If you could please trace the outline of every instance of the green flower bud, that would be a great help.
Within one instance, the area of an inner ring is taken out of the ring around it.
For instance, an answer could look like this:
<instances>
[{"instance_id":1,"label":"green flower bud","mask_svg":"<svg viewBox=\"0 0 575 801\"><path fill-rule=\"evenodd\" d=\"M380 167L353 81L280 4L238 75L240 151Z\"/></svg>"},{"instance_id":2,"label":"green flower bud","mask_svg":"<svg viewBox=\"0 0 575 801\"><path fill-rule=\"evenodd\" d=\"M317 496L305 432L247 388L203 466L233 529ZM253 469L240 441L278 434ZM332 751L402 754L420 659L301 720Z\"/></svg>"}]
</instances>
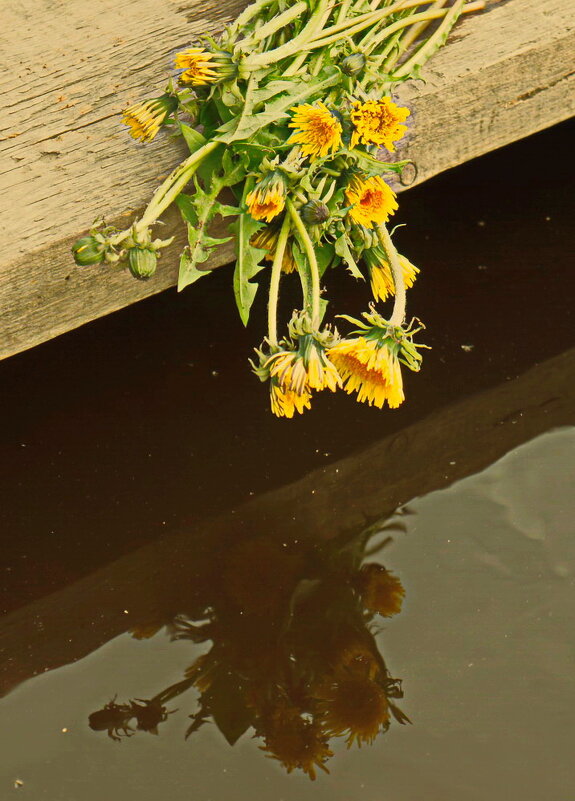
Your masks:
<instances>
[{"instance_id":1,"label":"green flower bud","mask_svg":"<svg viewBox=\"0 0 575 801\"><path fill-rule=\"evenodd\" d=\"M106 247L104 243L100 241L94 236L85 236L76 241L72 248L73 256L76 264L80 266L94 265L100 263L104 260Z\"/></svg>"},{"instance_id":2,"label":"green flower bud","mask_svg":"<svg viewBox=\"0 0 575 801\"><path fill-rule=\"evenodd\" d=\"M366 64L366 57L361 53L357 52L350 55L343 59L340 65L340 67L343 73L349 76L356 76L362 72Z\"/></svg>"},{"instance_id":3,"label":"green flower bud","mask_svg":"<svg viewBox=\"0 0 575 801\"><path fill-rule=\"evenodd\" d=\"M317 225L326 221L330 216L330 212L327 205L317 200L312 200L304 205L301 210L301 216L305 223L309 225Z\"/></svg>"},{"instance_id":4,"label":"green flower bud","mask_svg":"<svg viewBox=\"0 0 575 801\"><path fill-rule=\"evenodd\" d=\"M157 255L155 250L145 247L139 247L137 246L130 249L128 253L129 270L133 277L140 280L147 280L155 274L157 262Z\"/></svg>"}]
</instances>

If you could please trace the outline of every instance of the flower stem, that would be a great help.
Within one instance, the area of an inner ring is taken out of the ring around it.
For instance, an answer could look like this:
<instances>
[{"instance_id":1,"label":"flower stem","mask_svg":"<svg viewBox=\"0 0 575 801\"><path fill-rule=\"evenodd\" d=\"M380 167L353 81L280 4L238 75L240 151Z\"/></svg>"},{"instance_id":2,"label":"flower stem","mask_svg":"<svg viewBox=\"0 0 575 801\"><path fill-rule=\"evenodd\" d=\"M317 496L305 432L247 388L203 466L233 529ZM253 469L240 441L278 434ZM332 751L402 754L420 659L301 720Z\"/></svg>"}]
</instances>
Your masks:
<instances>
[{"instance_id":1,"label":"flower stem","mask_svg":"<svg viewBox=\"0 0 575 801\"><path fill-rule=\"evenodd\" d=\"M248 57L244 62L244 67L248 69L268 66L292 55L298 55L301 50L305 50L307 42L315 35L322 26L321 23L325 24L324 17L328 8L329 0L319 0L318 4L304 28L296 37L287 43L275 49Z\"/></svg>"},{"instance_id":2,"label":"flower stem","mask_svg":"<svg viewBox=\"0 0 575 801\"><path fill-rule=\"evenodd\" d=\"M406 311L406 290L403 270L399 260L399 256L385 225L381 223L378 227L378 237L380 242L389 261L395 287L395 297L393 311L390 319L389 324L393 326L401 326L404 320Z\"/></svg>"},{"instance_id":3,"label":"flower stem","mask_svg":"<svg viewBox=\"0 0 575 801\"><path fill-rule=\"evenodd\" d=\"M189 181L203 160L222 143L216 141L210 141L193 153L174 170L155 192L142 217L136 224L136 229L141 230L146 228L157 220L173 201Z\"/></svg>"},{"instance_id":4,"label":"flower stem","mask_svg":"<svg viewBox=\"0 0 575 801\"><path fill-rule=\"evenodd\" d=\"M277 346L278 342L277 335L277 310L279 294L279 288L283 259L291 225L290 215L286 215L283 222L278 238L274 255L271 271L268 305L268 339L271 347Z\"/></svg>"},{"instance_id":5,"label":"flower stem","mask_svg":"<svg viewBox=\"0 0 575 801\"><path fill-rule=\"evenodd\" d=\"M307 258L310 270L312 298L311 309L312 327L315 329L319 328L320 320L320 280L319 269L313 243L292 201L288 198L285 205L292 220L299 239Z\"/></svg>"},{"instance_id":6,"label":"flower stem","mask_svg":"<svg viewBox=\"0 0 575 801\"><path fill-rule=\"evenodd\" d=\"M242 39L240 43L242 47L251 47L258 42L260 42L291 23L293 20L298 18L301 14L307 10L307 4L302 0L286 10L286 11L274 17L268 22L263 25L249 37Z\"/></svg>"}]
</instances>

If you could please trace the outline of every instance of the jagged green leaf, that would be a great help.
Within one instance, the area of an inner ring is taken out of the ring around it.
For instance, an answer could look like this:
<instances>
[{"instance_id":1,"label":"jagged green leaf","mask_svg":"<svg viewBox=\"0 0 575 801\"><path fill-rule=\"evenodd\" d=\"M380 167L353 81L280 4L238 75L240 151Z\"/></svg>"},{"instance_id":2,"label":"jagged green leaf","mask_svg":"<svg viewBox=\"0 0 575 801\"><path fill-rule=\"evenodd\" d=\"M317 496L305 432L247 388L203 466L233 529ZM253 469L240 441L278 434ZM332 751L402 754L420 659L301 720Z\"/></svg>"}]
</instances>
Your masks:
<instances>
[{"instance_id":1,"label":"jagged green leaf","mask_svg":"<svg viewBox=\"0 0 575 801\"><path fill-rule=\"evenodd\" d=\"M194 263L188 247L182 253L180 259L178 283L178 291L193 283L203 276L210 274L211 270L198 270L196 266L197 260Z\"/></svg>"},{"instance_id":2,"label":"jagged green leaf","mask_svg":"<svg viewBox=\"0 0 575 801\"><path fill-rule=\"evenodd\" d=\"M261 262L266 251L253 246L250 241L253 235L262 227L262 223L254 220L250 215L243 213L229 227L236 237L236 250L237 258L233 281L235 298L241 320L245 326L249 319L250 310L257 291L257 284L253 284L251 280L262 268Z\"/></svg>"},{"instance_id":3,"label":"jagged green leaf","mask_svg":"<svg viewBox=\"0 0 575 801\"><path fill-rule=\"evenodd\" d=\"M320 277L324 274L326 270L334 260L335 250L333 243L326 243L316 246L315 250Z\"/></svg>"}]
</instances>

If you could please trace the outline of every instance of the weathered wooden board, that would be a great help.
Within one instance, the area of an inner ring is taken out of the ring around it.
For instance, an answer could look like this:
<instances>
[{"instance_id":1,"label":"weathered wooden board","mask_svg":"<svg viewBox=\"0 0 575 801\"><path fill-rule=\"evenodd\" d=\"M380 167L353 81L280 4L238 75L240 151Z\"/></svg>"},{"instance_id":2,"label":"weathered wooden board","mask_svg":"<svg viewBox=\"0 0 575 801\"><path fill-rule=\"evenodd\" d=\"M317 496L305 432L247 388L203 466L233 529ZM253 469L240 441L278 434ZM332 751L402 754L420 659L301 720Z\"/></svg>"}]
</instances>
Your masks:
<instances>
[{"instance_id":1,"label":"weathered wooden board","mask_svg":"<svg viewBox=\"0 0 575 801\"><path fill-rule=\"evenodd\" d=\"M66 587L4 616L0 621L0 696L31 676L81 658L110 639L135 626L144 625L153 620L169 620L176 612L190 608L205 579L213 583L213 563L223 544L261 534L280 542L293 539L327 540L343 532L360 533L368 521L384 519L415 496L432 492L487 467L512 449L546 431L575 423L575 348L533 367L516 379L443 408L424 419L370 445L365 450L313 472L294 483L257 497L233 511L201 524L196 523L145 546Z\"/></svg>"},{"instance_id":2,"label":"weathered wooden board","mask_svg":"<svg viewBox=\"0 0 575 801\"><path fill-rule=\"evenodd\" d=\"M156 277L148 283L135 282L126 272L114 273L105 268L75 268L69 253L72 242L99 216L122 226L146 203L160 177L168 173L183 155L181 144L164 137L146 146L133 142L120 124L119 111L132 102L150 96L166 82L159 77L170 72L173 53L189 44L199 34L215 31L238 13L245 0L230 0L225 4L194 0L4 0L1 11L0 54L3 68L0 79L4 113L0 125L0 183L3 199L0 223L3 239L0 255L0 358L4 358L175 284L178 243L164 257ZM494 0L484 12L460 22L448 46L434 58L426 72L427 84L403 85L400 99L413 106L416 124L406 151L418 164L418 183L441 171L572 116L575 110L573 61L575 30L572 0ZM176 216L167 214L165 233L171 232ZM232 256L229 248L211 266L224 263Z\"/></svg>"}]
</instances>

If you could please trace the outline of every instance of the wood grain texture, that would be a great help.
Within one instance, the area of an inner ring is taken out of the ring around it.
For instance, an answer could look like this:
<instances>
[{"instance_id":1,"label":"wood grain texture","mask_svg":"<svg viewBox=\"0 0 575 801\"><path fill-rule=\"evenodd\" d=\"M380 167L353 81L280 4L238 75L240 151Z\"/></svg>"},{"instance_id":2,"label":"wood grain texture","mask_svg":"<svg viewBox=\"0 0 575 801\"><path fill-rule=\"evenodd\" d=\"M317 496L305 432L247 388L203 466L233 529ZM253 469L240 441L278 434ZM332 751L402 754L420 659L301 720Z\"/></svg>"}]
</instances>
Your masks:
<instances>
[{"instance_id":1,"label":"wood grain texture","mask_svg":"<svg viewBox=\"0 0 575 801\"><path fill-rule=\"evenodd\" d=\"M124 0L5 0L2 11L0 90L4 101L0 132L0 185L4 191L0 223L4 239L0 259L0 358L8 356L174 285L182 236L163 257L157 275L148 283L135 282L126 272L74 267L69 247L99 216L123 227L147 202L158 182L184 155L182 143L165 136L145 146L131 140L120 124L119 112L132 102L151 96L165 84L174 52L188 45L197 35L216 31L246 4L241 0L217 4L210 0ZM398 96L412 107L415 124L404 153L418 163L418 183L446 169L570 117L575 112L573 60L575 27L570 0L510 0L492 3L486 12L460 21L448 46L433 59L425 73L427 81L403 85ZM220 251L210 267L226 263L232 255L229 246ZM162 235L174 232L177 215L168 212Z\"/></svg>"}]
</instances>

